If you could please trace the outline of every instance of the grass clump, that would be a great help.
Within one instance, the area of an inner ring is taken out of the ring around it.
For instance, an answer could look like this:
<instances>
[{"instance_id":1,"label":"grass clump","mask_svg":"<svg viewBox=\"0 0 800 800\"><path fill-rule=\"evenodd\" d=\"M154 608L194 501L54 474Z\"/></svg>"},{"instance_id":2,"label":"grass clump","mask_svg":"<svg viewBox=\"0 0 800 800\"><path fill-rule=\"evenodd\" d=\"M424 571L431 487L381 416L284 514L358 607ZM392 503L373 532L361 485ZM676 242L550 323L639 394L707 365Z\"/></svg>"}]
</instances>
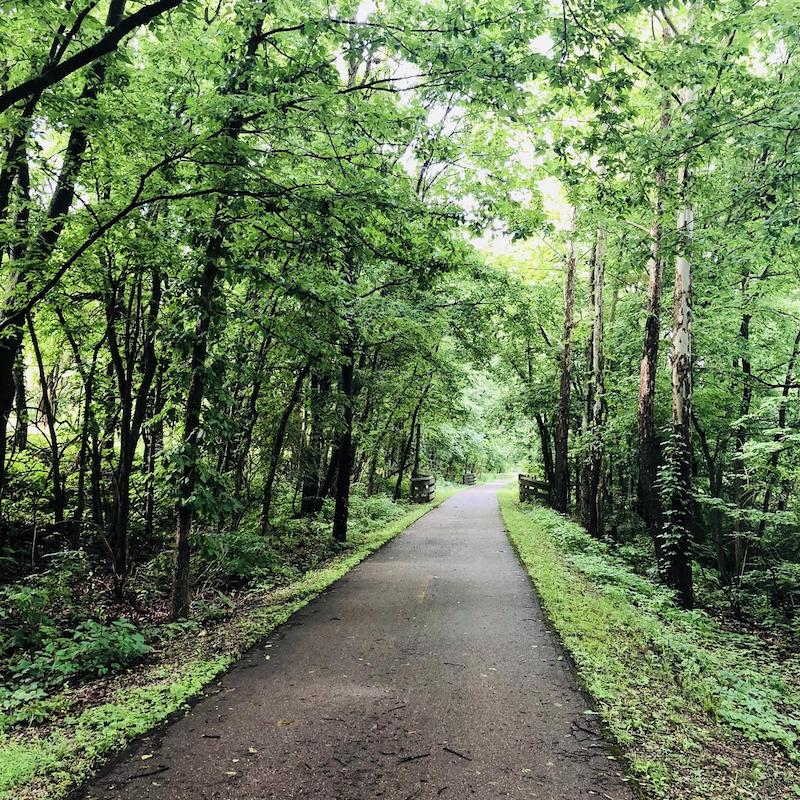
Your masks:
<instances>
[{"instance_id":1,"label":"grass clump","mask_svg":"<svg viewBox=\"0 0 800 800\"><path fill-rule=\"evenodd\" d=\"M678 609L669 591L636 574L617 560L607 545L591 538L581 527L547 509L519 505L511 488L499 492L501 510L512 542L532 578L546 612L575 664L580 681L594 698L608 730L627 755L633 773L648 795L660 798L768 797L775 800L800 796L800 698L791 676L796 676L797 663L782 662L759 637L725 631L716 620L699 610L689 612Z\"/></svg>"}]
</instances>

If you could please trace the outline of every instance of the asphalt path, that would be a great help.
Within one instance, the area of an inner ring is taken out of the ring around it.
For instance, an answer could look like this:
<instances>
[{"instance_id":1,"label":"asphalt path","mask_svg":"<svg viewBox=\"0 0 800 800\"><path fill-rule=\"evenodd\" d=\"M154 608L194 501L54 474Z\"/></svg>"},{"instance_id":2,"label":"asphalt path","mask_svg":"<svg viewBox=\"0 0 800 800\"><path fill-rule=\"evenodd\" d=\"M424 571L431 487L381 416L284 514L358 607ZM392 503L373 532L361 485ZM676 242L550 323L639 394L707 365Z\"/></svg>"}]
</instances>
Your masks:
<instances>
[{"instance_id":1,"label":"asphalt path","mask_svg":"<svg viewBox=\"0 0 800 800\"><path fill-rule=\"evenodd\" d=\"M349 573L246 656L185 715L136 742L77 796L107 800L264 800L271 798L313 798L317 800L512 798L525 800L632 799L633 793L620 774L621 766L600 736L585 696L577 687L557 641L544 622L538 600L505 535L495 495L497 485L481 485L455 495Z\"/></svg>"}]
</instances>

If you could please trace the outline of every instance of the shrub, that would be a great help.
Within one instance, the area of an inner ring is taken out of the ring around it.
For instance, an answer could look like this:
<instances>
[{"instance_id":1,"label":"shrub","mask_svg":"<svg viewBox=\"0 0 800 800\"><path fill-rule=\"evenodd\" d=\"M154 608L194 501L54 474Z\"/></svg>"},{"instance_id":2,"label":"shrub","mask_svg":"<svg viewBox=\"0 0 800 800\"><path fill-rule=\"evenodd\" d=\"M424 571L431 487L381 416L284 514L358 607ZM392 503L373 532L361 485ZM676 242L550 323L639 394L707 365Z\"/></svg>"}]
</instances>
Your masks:
<instances>
[{"instance_id":1,"label":"shrub","mask_svg":"<svg viewBox=\"0 0 800 800\"><path fill-rule=\"evenodd\" d=\"M205 533L197 536L195 561L199 571L198 578L226 584L244 584L256 580L264 580L280 573L284 567L284 561L275 550L268 539L256 533L241 531L233 533Z\"/></svg>"},{"instance_id":2,"label":"shrub","mask_svg":"<svg viewBox=\"0 0 800 800\"><path fill-rule=\"evenodd\" d=\"M150 650L143 637L129 620L122 618L107 625L91 620L84 620L69 637L55 637L45 642L43 648L30 658L22 658L10 667L10 673L21 682L41 684L48 687L62 684L77 676L101 677L129 666L144 657Z\"/></svg>"}]
</instances>

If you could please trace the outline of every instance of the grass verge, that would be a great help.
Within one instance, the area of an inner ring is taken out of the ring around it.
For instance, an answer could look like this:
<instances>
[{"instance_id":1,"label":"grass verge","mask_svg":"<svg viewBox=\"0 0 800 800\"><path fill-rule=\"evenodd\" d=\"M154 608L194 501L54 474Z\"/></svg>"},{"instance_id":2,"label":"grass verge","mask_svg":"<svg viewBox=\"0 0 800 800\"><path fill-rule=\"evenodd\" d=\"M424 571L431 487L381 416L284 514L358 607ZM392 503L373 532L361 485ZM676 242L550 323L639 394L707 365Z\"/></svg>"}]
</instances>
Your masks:
<instances>
[{"instance_id":1,"label":"grass verge","mask_svg":"<svg viewBox=\"0 0 800 800\"><path fill-rule=\"evenodd\" d=\"M58 800L85 781L109 759L135 737L151 730L199 696L206 685L223 673L250 648L364 559L456 492L459 488L445 488L432 503L414 507L385 525L356 535L351 539L346 550L322 567L308 571L298 580L267 593L252 593L248 604L238 610L227 620L211 628L192 631L190 643L183 642L172 651L170 658L135 669L118 678L101 702L82 702L79 693L62 699L65 713L50 724L0 734L0 799L5 800Z\"/></svg>"},{"instance_id":2,"label":"grass verge","mask_svg":"<svg viewBox=\"0 0 800 800\"><path fill-rule=\"evenodd\" d=\"M513 486L498 492L502 514L512 542L533 581L550 622L573 659L579 679L593 698L611 737L627 756L633 776L648 796L673 800L718 800L722 797L779 800L800 797L800 697L798 693L798 657L780 659L762 639L724 630L718 622L700 610L688 612L677 609L670 593L632 572L615 558L608 546L589 537L585 530L554 512L539 507L519 506Z\"/></svg>"}]
</instances>

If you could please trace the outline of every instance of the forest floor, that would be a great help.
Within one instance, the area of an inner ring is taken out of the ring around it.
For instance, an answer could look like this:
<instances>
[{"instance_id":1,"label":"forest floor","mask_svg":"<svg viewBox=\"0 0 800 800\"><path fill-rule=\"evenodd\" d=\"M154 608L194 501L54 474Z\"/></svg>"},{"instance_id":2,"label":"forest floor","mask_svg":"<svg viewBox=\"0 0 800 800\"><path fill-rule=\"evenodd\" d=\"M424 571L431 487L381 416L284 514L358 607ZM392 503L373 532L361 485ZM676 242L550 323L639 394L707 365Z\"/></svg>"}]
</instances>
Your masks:
<instances>
[{"instance_id":1,"label":"forest floor","mask_svg":"<svg viewBox=\"0 0 800 800\"><path fill-rule=\"evenodd\" d=\"M219 800L312 797L318 800L362 800L366 798L519 798L547 800L592 797L628 800L634 794L620 774L621 766L599 736L592 710L576 685L556 639L545 625L531 585L505 536L496 499L497 484L461 491L351 572L251 651L186 714L165 728L140 739L78 796L85 798L171 798L215 798Z\"/></svg>"}]
</instances>

